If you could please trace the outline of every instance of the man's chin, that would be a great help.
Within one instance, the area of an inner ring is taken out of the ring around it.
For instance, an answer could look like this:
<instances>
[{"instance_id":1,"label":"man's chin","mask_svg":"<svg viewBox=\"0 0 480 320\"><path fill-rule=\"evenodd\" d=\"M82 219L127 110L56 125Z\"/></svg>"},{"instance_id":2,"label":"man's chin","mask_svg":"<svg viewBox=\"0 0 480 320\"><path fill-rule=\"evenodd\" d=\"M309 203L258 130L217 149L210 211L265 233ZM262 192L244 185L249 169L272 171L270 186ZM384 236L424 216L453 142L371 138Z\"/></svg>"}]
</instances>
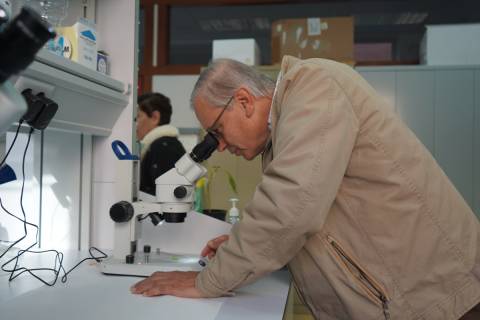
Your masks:
<instances>
[{"instance_id":1,"label":"man's chin","mask_svg":"<svg viewBox=\"0 0 480 320\"><path fill-rule=\"evenodd\" d=\"M242 153L241 156L245 159L249 161L253 160L258 154L246 154Z\"/></svg>"}]
</instances>

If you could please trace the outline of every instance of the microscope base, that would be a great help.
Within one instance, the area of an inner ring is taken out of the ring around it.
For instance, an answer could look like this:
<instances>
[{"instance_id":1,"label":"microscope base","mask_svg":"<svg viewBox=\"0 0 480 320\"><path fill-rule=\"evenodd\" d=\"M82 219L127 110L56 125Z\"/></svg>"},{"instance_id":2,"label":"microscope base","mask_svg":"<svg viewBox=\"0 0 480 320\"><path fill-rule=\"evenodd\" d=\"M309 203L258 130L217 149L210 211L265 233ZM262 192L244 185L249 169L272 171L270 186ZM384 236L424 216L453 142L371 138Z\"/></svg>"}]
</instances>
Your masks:
<instances>
[{"instance_id":1,"label":"microscope base","mask_svg":"<svg viewBox=\"0 0 480 320\"><path fill-rule=\"evenodd\" d=\"M199 257L189 256L183 256L167 254L162 253L160 256L153 257L146 263L143 254L141 255L135 256L136 260L133 264L127 264L124 260L113 258L108 258L100 263L100 269L102 273L109 275L117 275L130 276L147 277L157 271L169 272L170 271L201 271L202 267L198 264Z\"/></svg>"}]
</instances>

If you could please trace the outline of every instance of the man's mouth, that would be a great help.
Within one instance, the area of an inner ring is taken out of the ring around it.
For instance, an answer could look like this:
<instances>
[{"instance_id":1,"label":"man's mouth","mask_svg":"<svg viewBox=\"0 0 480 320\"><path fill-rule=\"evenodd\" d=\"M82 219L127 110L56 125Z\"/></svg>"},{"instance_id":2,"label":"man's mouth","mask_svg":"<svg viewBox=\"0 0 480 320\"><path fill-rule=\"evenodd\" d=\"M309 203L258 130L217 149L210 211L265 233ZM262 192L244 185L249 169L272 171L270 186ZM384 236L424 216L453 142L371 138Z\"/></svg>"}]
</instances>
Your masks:
<instances>
[{"instance_id":1,"label":"man's mouth","mask_svg":"<svg viewBox=\"0 0 480 320\"><path fill-rule=\"evenodd\" d=\"M229 151L231 154L240 155L241 151L241 149L234 147L230 148L229 147Z\"/></svg>"}]
</instances>

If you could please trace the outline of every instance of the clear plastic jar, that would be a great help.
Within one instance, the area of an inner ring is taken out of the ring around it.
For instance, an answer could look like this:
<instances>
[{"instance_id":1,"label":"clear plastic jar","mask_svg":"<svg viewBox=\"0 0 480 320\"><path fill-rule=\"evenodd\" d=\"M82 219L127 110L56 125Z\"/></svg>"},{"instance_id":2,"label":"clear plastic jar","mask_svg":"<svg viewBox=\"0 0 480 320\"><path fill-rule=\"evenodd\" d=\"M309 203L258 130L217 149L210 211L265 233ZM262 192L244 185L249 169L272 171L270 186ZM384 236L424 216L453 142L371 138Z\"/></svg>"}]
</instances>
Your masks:
<instances>
[{"instance_id":1,"label":"clear plastic jar","mask_svg":"<svg viewBox=\"0 0 480 320\"><path fill-rule=\"evenodd\" d=\"M24 4L32 8L38 12L42 17L54 27L60 26L62 22L66 17L68 13L68 0L25 0Z\"/></svg>"}]
</instances>

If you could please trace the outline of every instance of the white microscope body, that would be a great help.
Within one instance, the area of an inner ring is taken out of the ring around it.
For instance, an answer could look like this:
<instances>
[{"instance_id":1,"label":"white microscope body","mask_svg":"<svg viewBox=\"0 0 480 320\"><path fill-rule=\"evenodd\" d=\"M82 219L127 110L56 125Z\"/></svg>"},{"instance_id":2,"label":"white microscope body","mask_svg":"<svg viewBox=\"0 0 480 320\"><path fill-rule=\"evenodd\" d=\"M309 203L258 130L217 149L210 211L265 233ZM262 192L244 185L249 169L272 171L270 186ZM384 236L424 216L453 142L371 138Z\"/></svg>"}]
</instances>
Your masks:
<instances>
[{"instance_id":1,"label":"white microscope body","mask_svg":"<svg viewBox=\"0 0 480 320\"><path fill-rule=\"evenodd\" d=\"M213 135L207 134L202 142L197 145L190 154L187 153L177 161L174 167L156 179L156 197L141 193L139 197L141 201L132 202L122 201L114 204L110 209L110 216L116 223L115 230L117 234L128 225L129 232L129 248L125 248L125 239L116 238L114 258L105 260L101 265L102 273L109 274L147 276L157 270L167 271L172 270L179 270L178 261L169 261L163 258L161 268L149 258L152 254L150 245L144 245L142 252L138 246L142 236L143 223L150 221L155 227L163 220L167 223L178 224L184 222L192 208L195 196L194 189L196 181L206 174L206 169L198 163L206 160L217 147L218 142ZM199 267L198 260L190 260L190 266L183 264L188 270L195 270ZM156 252L156 256L164 258L160 253Z\"/></svg>"}]
</instances>

